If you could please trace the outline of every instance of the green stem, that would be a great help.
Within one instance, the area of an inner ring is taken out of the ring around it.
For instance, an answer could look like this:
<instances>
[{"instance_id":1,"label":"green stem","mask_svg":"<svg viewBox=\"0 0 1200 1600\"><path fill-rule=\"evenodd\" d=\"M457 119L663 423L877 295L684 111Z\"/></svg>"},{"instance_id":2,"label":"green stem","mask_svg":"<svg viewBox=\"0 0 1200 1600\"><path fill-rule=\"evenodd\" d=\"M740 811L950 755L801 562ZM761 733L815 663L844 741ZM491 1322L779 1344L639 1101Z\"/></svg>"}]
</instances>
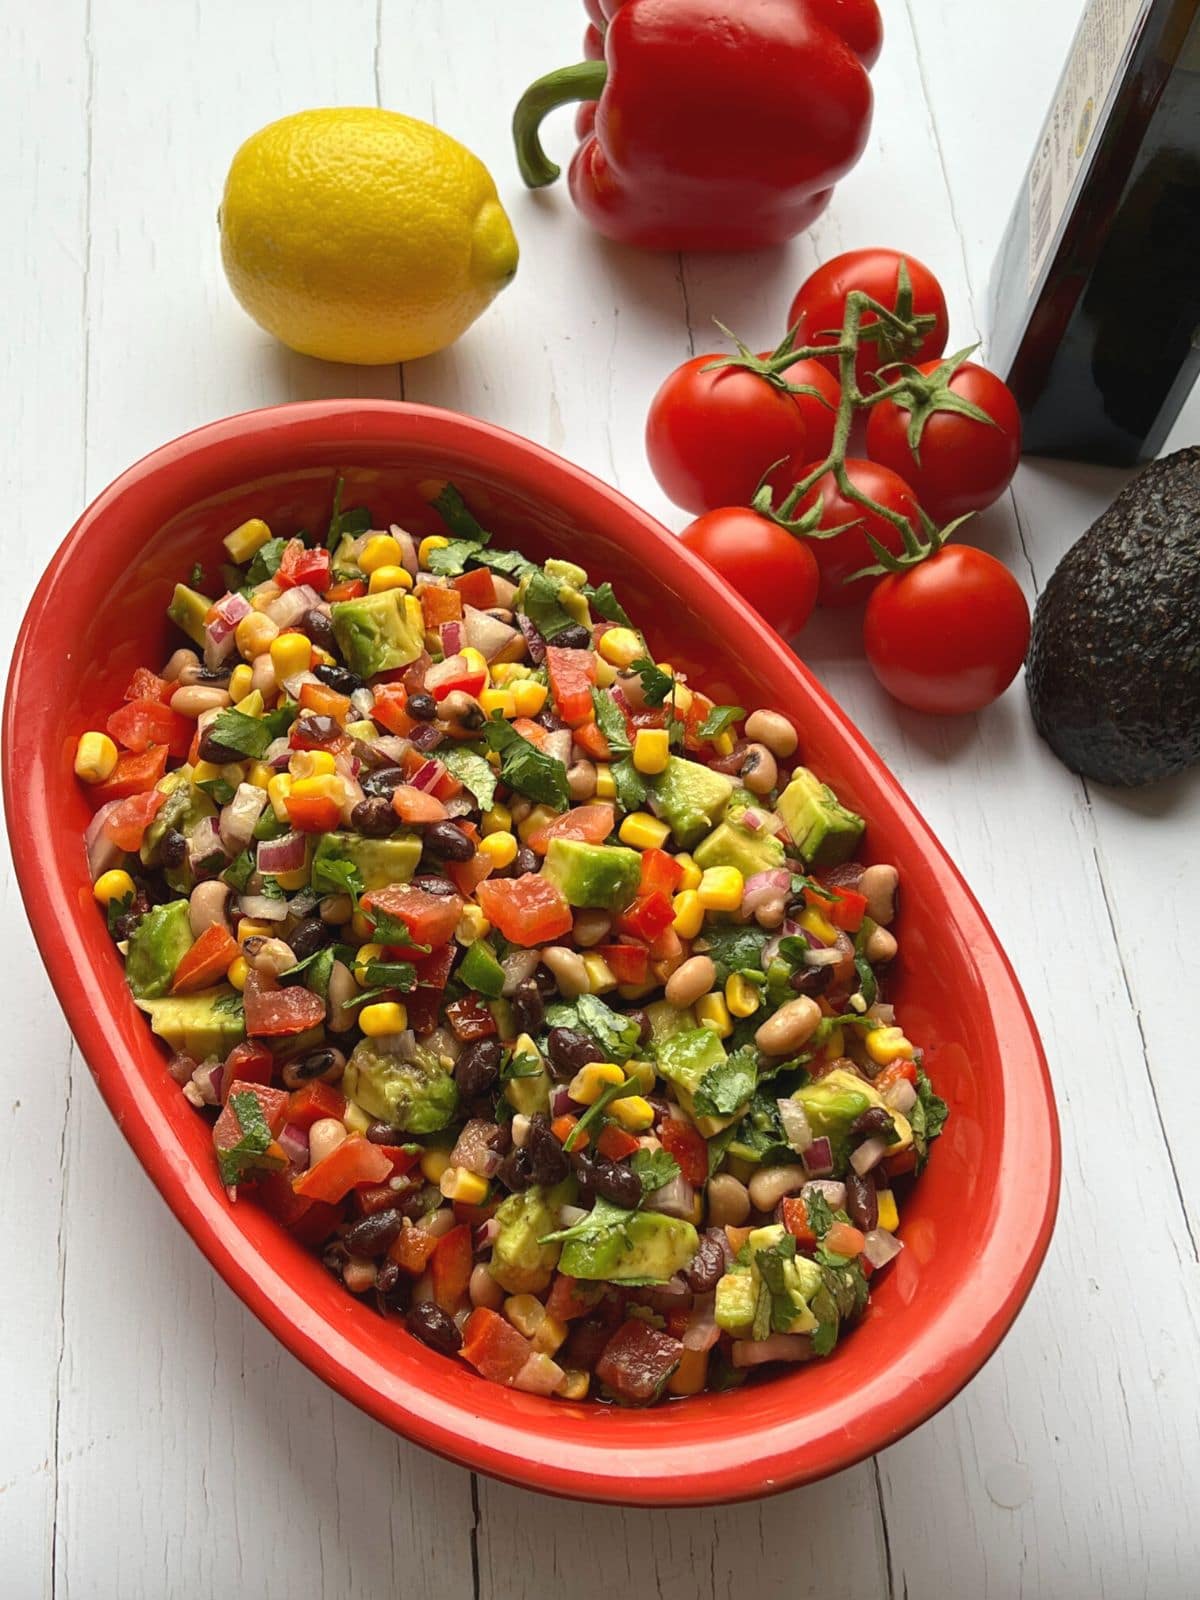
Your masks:
<instances>
[{"instance_id":1,"label":"green stem","mask_svg":"<svg viewBox=\"0 0 1200 1600\"><path fill-rule=\"evenodd\" d=\"M586 61L548 74L529 86L517 105L512 122L512 132L522 178L529 188L539 188L554 182L560 174L560 169L546 154L540 140L540 124L550 112L565 104L599 99L607 78L606 62Z\"/></svg>"}]
</instances>

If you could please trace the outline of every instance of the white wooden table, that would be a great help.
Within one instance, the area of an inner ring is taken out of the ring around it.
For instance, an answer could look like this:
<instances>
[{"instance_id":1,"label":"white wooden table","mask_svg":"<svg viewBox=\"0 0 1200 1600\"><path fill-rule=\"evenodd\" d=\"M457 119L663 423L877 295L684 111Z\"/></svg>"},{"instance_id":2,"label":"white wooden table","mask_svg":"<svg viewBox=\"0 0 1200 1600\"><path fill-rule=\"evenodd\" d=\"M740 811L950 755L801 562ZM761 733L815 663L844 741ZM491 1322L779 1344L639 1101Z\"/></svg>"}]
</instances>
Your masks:
<instances>
[{"instance_id":1,"label":"white wooden table","mask_svg":"<svg viewBox=\"0 0 1200 1600\"><path fill-rule=\"evenodd\" d=\"M29 941L7 856L2 885L6 1049L0 1059L0 1213L5 1223L0 1348L0 1597L405 1597L410 1600L532 1596L787 1597L1172 1600L1200 1593L1198 1362L1200 1358L1200 1211L1190 906L1200 885L1200 780L1124 796L1084 786L1033 735L1021 686L979 717L941 722L899 712L874 686L847 625L821 622L803 650L925 809L1005 939L1040 1023L1058 1090L1066 1160L1059 1228L1039 1284L1001 1352L958 1400L908 1440L835 1480L763 1503L719 1511L652 1512L564 1505L472 1476L401 1442L336 1397L281 1350L214 1275L161 1205L88 1080ZM135 457L194 425L250 406L325 395L408 396L502 421L582 463L679 526L648 472L640 440L647 400L669 367L709 342L713 314L762 345L776 338L792 292L815 263L856 244L902 245L933 264L947 286L959 344L978 336L989 264L1075 24L1081 0L889 0L872 147L812 236L773 256L675 260L620 252L585 232L560 189L532 198L520 189L506 134L511 102L532 75L577 58L583 18L575 0L207 0L199 6L126 0L2 0L0 179L6 225L0 256L0 404L4 655L39 571L84 504ZM240 139L273 117L311 105L378 103L434 120L478 151L493 169L523 245L519 279L457 349L403 371L330 368L286 353L241 316L221 278L214 215L226 165ZM1032 597L1117 485L1115 474L1030 462L1009 500L979 521L978 539L1012 563ZM550 137L566 153L567 116Z\"/></svg>"}]
</instances>

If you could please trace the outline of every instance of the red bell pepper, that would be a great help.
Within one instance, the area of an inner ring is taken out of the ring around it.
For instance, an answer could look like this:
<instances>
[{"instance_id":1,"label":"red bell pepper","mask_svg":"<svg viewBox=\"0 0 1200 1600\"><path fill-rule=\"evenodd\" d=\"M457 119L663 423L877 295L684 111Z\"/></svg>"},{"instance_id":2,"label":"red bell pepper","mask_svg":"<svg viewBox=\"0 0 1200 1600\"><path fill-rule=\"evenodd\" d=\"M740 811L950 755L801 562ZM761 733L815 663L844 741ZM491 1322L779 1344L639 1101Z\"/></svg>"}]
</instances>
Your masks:
<instances>
[{"instance_id":1,"label":"red bell pepper","mask_svg":"<svg viewBox=\"0 0 1200 1600\"><path fill-rule=\"evenodd\" d=\"M474 1265L471 1227L460 1223L439 1239L430 1263L434 1300L441 1309L451 1315L458 1310L466 1299L469 1279Z\"/></svg>"},{"instance_id":2,"label":"red bell pepper","mask_svg":"<svg viewBox=\"0 0 1200 1600\"><path fill-rule=\"evenodd\" d=\"M423 1272L439 1241L437 1237L425 1230L415 1226L405 1226L388 1250L389 1259L406 1272L417 1277Z\"/></svg>"},{"instance_id":3,"label":"red bell pepper","mask_svg":"<svg viewBox=\"0 0 1200 1600\"><path fill-rule=\"evenodd\" d=\"M156 745L139 754L128 752L120 755L112 774L104 783L90 787L89 797L96 810L109 801L145 793L153 789L165 772L169 752L165 745Z\"/></svg>"},{"instance_id":4,"label":"red bell pepper","mask_svg":"<svg viewBox=\"0 0 1200 1600\"><path fill-rule=\"evenodd\" d=\"M391 1161L383 1151L360 1135L351 1135L315 1165L295 1180L294 1187L296 1193L307 1198L333 1203L340 1201L357 1185L379 1184L391 1176Z\"/></svg>"},{"instance_id":5,"label":"red bell pepper","mask_svg":"<svg viewBox=\"0 0 1200 1600\"><path fill-rule=\"evenodd\" d=\"M274 580L282 590L305 584L321 593L329 588L331 573L330 553L324 549L307 549L299 539L292 539L286 546Z\"/></svg>"},{"instance_id":6,"label":"red bell pepper","mask_svg":"<svg viewBox=\"0 0 1200 1600\"><path fill-rule=\"evenodd\" d=\"M269 1086L274 1072L274 1058L266 1047L250 1041L243 1041L233 1048L226 1059L222 1086L222 1102L227 1103L235 1084ZM287 1120L292 1120L289 1113Z\"/></svg>"},{"instance_id":7,"label":"red bell pepper","mask_svg":"<svg viewBox=\"0 0 1200 1600\"><path fill-rule=\"evenodd\" d=\"M619 932L652 943L673 923L675 913L671 902L660 889L640 896L616 918L616 926Z\"/></svg>"},{"instance_id":8,"label":"red bell pepper","mask_svg":"<svg viewBox=\"0 0 1200 1600\"><path fill-rule=\"evenodd\" d=\"M531 86L516 109L514 133L522 176L530 188L550 184L560 173L540 146L539 123L554 107L573 102L597 102L594 127L577 149L570 171L571 198L587 220L603 234L624 243L665 250L749 249L783 243L810 226L828 204L834 183L853 167L868 141L873 99L868 73L883 40L876 0L760 0L752 7L723 0L606 0L605 57L553 72Z\"/></svg>"},{"instance_id":9,"label":"red bell pepper","mask_svg":"<svg viewBox=\"0 0 1200 1600\"><path fill-rule=\"evenodd\" d=\"M132 795L122 801L106 819L103 825L103 833L121 850L132 854L140 849L145 832L167 799L161 790L152 789L143 793Z\"/></svg>"},{"instance_id":10,"label":"red bell pepper","mask_svg":"<svg viewBox=\"0 0 1200 1600\"><path fill-rule=\"evenodd\" d=\"M350 698L339 693L320 682L306 683L301 686L299 701L301 710L329 716L341 725L350 719L352 709Z\"/></svg>"},{"instance_id":11,"label":"red bell pepper","mask_svg":"<svg viewBox=\"0 0 1200 1600\"><path fill-rule=\"evenodd\" d=\"M435 630L444 622L461 620L463 613L463 597L456 589L430 585L421 585L416 592L420 602L426 629Z\"/></svg>"},{"instance_id":12,"label":"red bell pepper","mask_svg":"<svg viewBox=\"0 0 1200 1600\"><path fill-rule=\"evenodd\" d=\"M452 587L460 596L464 604L480 610L487 610L497 605L495 585L492 573L485 568L477 568L453 580Z\"/></svg>"},{"instance_id":13,"label":"red bell pepper","mask_svg":"<svg viewBox=\"0 0 1200 1600\"><path fill-rule=\"evenodd\" d=\"M330 1084L316 1079L305 1084L291 1095L287 1116L288 1122L309 1130L317 1121L327 1118L343 1119L346 1108L346 1100L342 1092ZM269 1052L264 1052L270 1061Z\"/></svg>"},{"instance_id":14,"label":"red bell pepper","mask_svg":"<svg viewBox=\"0 0 1200 1600\"><path fill-rule=\"evenodd\" d=\"M181 959L174 973L171 993L175 995L202 989L218 982L239 954L239 947L224 924L213 924L203 932Z\"/></svg>"},{"instance_id":15,"label":"red bell pepper","mask_svg":"<svg viewBox=\"0 0 1200 1600\"><path fill-rule=\"evenodd\" d=\"M668 1117L662 1120L659 1131L659 1136L663 1149L674 1157L680 1168L681 1176L689 1183L698 1187L706 1183L708 1176L708 1148L706 1142L690 1123Z\"/></svg>"},{"instance_id":16,"label":"red bell pepper","mask_svg":"<svg viewBox=\"0 0 1200 1600\"><path fill-rule=\"evenodd\" d=\"M474 1310L464 1326L464 1342L460 1353L485 1379L511 1387L534 1352L530 1342L501 1316L484 1306Z\"/></svg>"},{"instance_id":17,"label":"red bell pepper","mask_svg":"<svg viewBox=\"0 0 1200 1600\"><path fill-rule=\"evenodd\" d=\"M546 648L547 669L550 689L559 717L573 729L594 720L594 708L591 695L592 687L596 680L597 658L591 651L556 647L551 645Z\"/></svg>"},{"instance_id":18,"label":"red bell pepper","mask_svg":"<svg viewBox=\"0 0 1200 1600\"><path fill-rule=\"evenodd\" d=\"M642 984L647 981L649 964L649 950L644 944L624 944L598 946L596 952L607 964L620 985L628 984L633 985Z\"/></svg>"}]
</instances>

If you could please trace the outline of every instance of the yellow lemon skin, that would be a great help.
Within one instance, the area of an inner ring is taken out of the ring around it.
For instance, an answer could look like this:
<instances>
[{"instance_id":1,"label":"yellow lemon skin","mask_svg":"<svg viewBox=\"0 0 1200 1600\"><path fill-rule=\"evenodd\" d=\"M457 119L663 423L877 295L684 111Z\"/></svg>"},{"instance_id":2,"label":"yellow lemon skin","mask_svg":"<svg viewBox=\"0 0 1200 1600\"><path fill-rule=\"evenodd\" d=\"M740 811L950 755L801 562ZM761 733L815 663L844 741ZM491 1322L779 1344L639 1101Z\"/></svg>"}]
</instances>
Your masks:
<instances>
[{"instance_id":1,"label":"yellow lemon skin","mask_svg":"<svg viewBox=\"0 0 1200 1600\"><path fill-rule=\"evenodd\" d=\"M295 351L331 361L368 365L410 361L447 347L469 327L516 272L518 245L488 169L460 143L427 123L379 108L335 108L303 111L267 125L239 147L228 173L219 215L223 264L234 295L257 323Z\"/></svg>"}]
</instances>

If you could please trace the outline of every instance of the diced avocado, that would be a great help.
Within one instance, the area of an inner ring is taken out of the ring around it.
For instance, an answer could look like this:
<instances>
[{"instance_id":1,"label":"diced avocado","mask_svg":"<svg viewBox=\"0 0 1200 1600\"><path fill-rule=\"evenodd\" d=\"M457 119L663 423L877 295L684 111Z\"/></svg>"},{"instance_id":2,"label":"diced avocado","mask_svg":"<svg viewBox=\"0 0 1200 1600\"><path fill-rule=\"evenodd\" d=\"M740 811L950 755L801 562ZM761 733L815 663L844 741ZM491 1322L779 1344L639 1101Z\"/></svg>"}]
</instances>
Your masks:
<instances>
[{"instance_id":1,"label":"diced avocado","mask_svg":"<svg viewBox=\"0 0 1200 1600\"><path fill-rule=\"evenodd\" d=\"M245 1038L244 1015L236 993L228 984L211 989L178 996L166 996L141 1000L139 1005L149 1015L153 1029L174 1051L185 1053L198 1061L214 1058L224 1059L230 1050Z\"/></svg>"},{"instance_id":2,"label":"diced avocado","mask_svg":"<svg viewBox=\"0 0 1200 1600\"><path fill-rule=\"evenodd\" d=\"M840 804L835 793L806 768L795 768L790 782L779 798L776 808L804 860L811 864L827 866L843 863L851 857L865 826L863 819Z\"/></svg>"},{"instance_id":3,"label":"diced avocado","mask_svg":"<svg viewBox=\"0 0 1200 1600\"><path fill-rule=\"evenodd\" d=\"M815 1135L829 1137L833 1143L836 1161L840 1145L848 1141L850 1123L872 1106L885 1108L891 1117L897 1138L890 1148L897 1155L912 1145L912 1128L906 1117L887 1106L877 1089L845 1068L835 1068L814 1083L797 1090L792 1097L802 1105Z\"/></svg>"},{"instance_id":4,"label":"diced avocado","mask_svg":"<svg viewBox=\"0 0 1200 1600\"><path fill-rule=\"evenodd\" d=\"M511 1047L513 1064L520 1062L524 1068L530 1059L538 1063L537 1071L531 1071L526 1075L509 1075L504 1083L504 1097L515 1112L530 1116L538 1112L548 1112L550 1104L550 1078L545 1063L532 1037L522 1032L514 1040ZM505 1031L501 1028L502 1038Z\"/></svg>"},{"instance_id":5,"label":"diced avocado","mask_svg":"<svg viewBox=\"0 0 1200 1600\"><path fill-rule=\"evenodd\" d=\"M322 881L321 869L323 864L336 861L352 863L359 871L366 891L406 882L411 879L420 859L422 846L420 838L412 833L402 833L386 839L369 839L349 832L335 831L320 836L312 861L312 874L315 888L320 888Z\"/></svg>"},{"instance_id":6,"label":"diced avocado","mask_svg":"<svg viewBox=\"0 0 1200 1600\"><path fill-rule=\"evenodd\" d=\"M695 1029L697 1025L692 1008L678 1009L666 1001L655 1001L645 1008L651 1030L649 1049L655 1053L662 1044L676 1034Z\"/></svg>"},{"instance_id":7,"label":"diced avocado","mask_svg":"<svg viewBox=\"0 0 1200 1600\"><path fill-rule=\"evenodd\" d=\"M168 992L177 966L193 943L190 926L188 900L177 900L155 907L141 919L130 938L126 960L126 976L132 993L139 999L160 997Z\"/></svg>"},{"instance_id":8,"label":"diced avocado","mask_svg":"<svg viewBox=\"0 0 1200 1600\"><path fill-rule=\"evenodd\" d=\"M354 546L359 543L360 535L349 533L342 533L339 542L332 555L331 562L333 568L338 571L359 571L357 560L354 553Z\"/></svg>"},{"instance_id":9,"label":"diced avocado","mask_svg":"<svg viewBox=\"0 0 1200 1600\"><path fill-rule=\"evenodd\" d=\"M749 1270L740 1270L723 1275L716 1286L714 1315L718 1326L724 1331L739 1337L747 1335L753 1323L757 1300L758 1282Z\"/></svg>"},{"instance_id":10,"label":"diced avocado","mask_svg":"<svg viewBox=\"0 0 1200 1600\"><path fill-rule=\"evenodd\" d=\"M625 1214L618 1211L612 1225L564 1242L559 1269L570 1276L586 1279L667 1281L690 1263L699 1247L698 1235L690 1222L661 1213L641 1211Z\"/></svg>"},{"instance_id":11,"label":"diced avocado","mask_svg":"<svg viewBox=\"0 0 1200 1600\"><path fill-rule=\"evenodd\" d=\"M539 1240L557 1230L560 1206L570 1203L575 1193L575 1180L568 1178L550 1190L535 1186L509 1196L494 1214L500 1229L494 1241L489 1269L496 1282L510 1294L537 1293L548 1287L562 1248L558 1242L540 1244Z\"/></svg>"},{"instance_id":12,"label":"diced avocado","mask_svg":"<svg viewBox=\"0 0 1200 1600\"><path fill-rule=\"evenodd\" d=\"M555 837L550 840L541 875L557 886L571 906L619 911L629 905L636 896L640 878L640 853L624 847L594 844L581 840Z\"/></svg>"},{"instance_id":13,"label":"diced avocado","mask_svg":"<svg viewBox=\"0 0 1200 1600\"><path fill-rule=\"evenodd\" d=\"M205 644L205 619L213 603L211 599L181 583L177 583L166 614L194 643L203 648Z\"/></svg>"},{"instance_id":14,"label":"diced avocado","mask_svg":"<svg viewBox=\"0 0 1200 1600\"><path fill-rule=\"evenodd\" d=\"M824 1277L820 1267L815 1261L794 1252L779 1262L776 1288L781 1284L793 1308L793 1319L786 1328L772 1330L794 1334L811 1332L817 1327L817 1319L809 1308L809 1303L824 1285ZM747 1241L751 1254L751 1274L760 1284L763 1280L763 1271L760 1260L760 1252L774 1252L788 1235L782 1224L771 1224L752 1231Z\"/></svg>"},{"instance_id":15,"label":"diced avocado","mask_svg":"<svg viewBox=\"0 0 1200 1600\"><path fill-rule=\"evenodd\" d=\"M434 1133L450 1124L459 1106L456 1083L433 1052L417 1045L410 1059L379 1049L375 1041L366 1038L357 1045L345 1067L341 1088L370 1116L383 1121L400 1131L415 1134Z\"/></svg>"},{"instance_id":16,"label":"diced avocado","mask_svg":"<svg viewBox=\"0 0 1200 1600\"><path fill-rule=\"evenodd\" d=\"M771 1318L765 1330L756 1330L758 1336L765 1337L774 1332L811 1333L819 1324L808 1303L823 1289L824 1277L820 1267L812 1260L797 1254L781 1258L776 1249L787 1235L782 1225L774 1224L752 1231L747 1241L751 1267L736 1269L719 1280L716 1291L715 1320L723 1330L740 1337L749 1337L755 1322L764 1285L764 1269L760 1264L760 1252L773 1256L773 1270L766 1285L771 1292ZM785 1327L779 1325L781 1302L783 1319L790 1318Z\"/></svg>"},{"instance_id":17,"label":"diced avocado","mask_svg":"<svg viewBox=\"0 0 1200 1600\"><path fill-rule=\"evenodd\" d=\"M479 939L469 946L457 971L458 980L475 992L496 999L501 995L505 981L504 971L491 945L485 940Z\"/></svg>"},{"instance_id":18,"label":"diced avocado","mask_svg":"<svg viewBox=\"0 0 1200 1600\"><path fill-rule=\"evenodd\" d=\"M325 1030L324 1023L320 1023L298 1034L263 1039L259 1042L271 1052L276 1061L283 1061L304 1055L322 1046L325 1041Z\"/></svg>"},{"instance_id":19,"label":"diced avocado","mask_svg":"<svg viewBox=\"0 0 1200 1600\"><path fill-rule=\"evenodd\" d=\"M424 625L420 602L400 589L391 589L354 600L335 603L331 609L332 626L347 668L365 678L408 665L420 656L424 647Z\"/></svg>"},{"instance_id":20,"label":"diced avocado","mask_svg":"<svg viewBox=\"0 0 1200 1600\"><path fill-rule=\"evenodd\" d=\"M755 833L727 821L722 823L697 845L692 852L696 864L703 870L720 866L736 867L746 879L758 873L783 867L785 859L784 847L778 838L764 831Z\"/></svg>"},{"instance_id":21,"label":"diced avocado","mask_svg":"<svg viewBox=\"0 0 1200 1600\"><path fill-rule=\"evenodd\" d=\"M167 795L167 800L146 829L140 851L140 858L143 864L149 866L157 865L160 859L159 850L166 833L171 830L186 833L198 822L216 814L216 807L208 795L191 783L191 768L185 766L163 777L156 786L159 791Z\"/></svg>"},{"instance_id":22,"label":"diced avocado","mask_svg":"<svg viewBox=\"0 0 1200 1600\"><path fill-rule=\"evenodd\" d=\"M734 787L731 778L694 762L671 755L664 773L648 782L656 800L658 814L670 826L676 843L688 850L720 821L729 802Z\"/></svg>"},{"instance_id":23,"label":"diced avocado","mask_svg":"<svg viewBox=\"0 0 1200 1600\"><path fill-rule=\"evenodd\" d=\"M695 1109L694 1096L706 1072L726 1060L726 1052L719 1036L712 1028L692 1027L670 1035L655 1047L659 1074L675 1085L679 1102L695 1123L702 1137L709 1138L739 1120L740 1112L725 1116L699 1115Z\"/></svg>"},{"instance_id":24,"label":"diced avocado","mask_svg":"<svg viewBox=\"0 0 1200 1600\"><path fill-rule=\"evenodd\" d=\"M231 562L239 566L246 564L271 538L271 532L267 523L260 518L251 518L232 530L222 541Z\"/></svg>"},{"instance_id":25,"label":"diced avocado","mask_svg":"<svg viewBox=\"0 0 1200 1600\"><path fill-rule=\"evenodd\" d=\"M550 558L544 564L544 571L547 577L564 583L580 591L588 581L588 575L585 569L572 562L557 558Z\"/></svg>"}]
</instances>

